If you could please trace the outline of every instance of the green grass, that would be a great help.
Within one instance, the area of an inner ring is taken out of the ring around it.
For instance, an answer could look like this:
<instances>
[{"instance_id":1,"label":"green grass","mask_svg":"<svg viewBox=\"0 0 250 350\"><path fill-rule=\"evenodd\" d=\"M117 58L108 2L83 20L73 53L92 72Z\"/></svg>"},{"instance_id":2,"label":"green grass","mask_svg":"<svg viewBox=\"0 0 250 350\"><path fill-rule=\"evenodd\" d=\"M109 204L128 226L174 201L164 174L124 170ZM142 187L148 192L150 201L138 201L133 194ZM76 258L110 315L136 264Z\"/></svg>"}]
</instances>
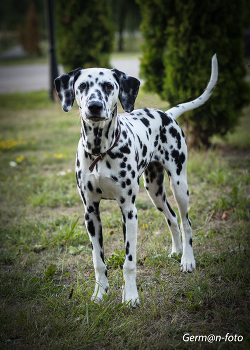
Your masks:
<instances>
[{"instance_id":1,"label":"green grass","mask_svg":"<svg viewBox=\"0 0 250 350\"><path fill-rule=\"evenodd\" d=\"M244 142L243 133L249 133L250 109L246 109L244 118L234 134L227 140L216 140L217 146L207 151L189 151L188 175L190 196L190 217L192 221L194 250L198 270L191 274L182 274L179 269L180 257L168 258L171 247L171 240L163 215L150 203L140 180L140 191L137 199L138 217L138 273L137 280L141 302L141 306L131 310L120 302L123 282L122 270L124 251L121 216L118 205L113 201L103 201L100 206L103 225L105 257L108 268L110 290L102 305L97 305L90 301L94 286L94 276L90 245L84 222L83 207L76 189L74 170L75 155L80 132L80 120L76 107L68 113L63 112L60 105L51 103L45 91L41 92L0 96L0 218L1 222L0 231L1 244L0 253L1 278L0 285L0 348L7 349L183 349L249 349L250 303L249 245L250 241L250 163L248 138ZM226 334L243 336L243 342L223 341L211 344L203 341L184 342L183 337L185 333L196 336L213 334L224 338ZM158 97L140 93L135 108L148 107L167 109L167 103L161 102ZM166 179L166 185L169 201L177 212L176 206Z\"/></svg>"}]
</instances>

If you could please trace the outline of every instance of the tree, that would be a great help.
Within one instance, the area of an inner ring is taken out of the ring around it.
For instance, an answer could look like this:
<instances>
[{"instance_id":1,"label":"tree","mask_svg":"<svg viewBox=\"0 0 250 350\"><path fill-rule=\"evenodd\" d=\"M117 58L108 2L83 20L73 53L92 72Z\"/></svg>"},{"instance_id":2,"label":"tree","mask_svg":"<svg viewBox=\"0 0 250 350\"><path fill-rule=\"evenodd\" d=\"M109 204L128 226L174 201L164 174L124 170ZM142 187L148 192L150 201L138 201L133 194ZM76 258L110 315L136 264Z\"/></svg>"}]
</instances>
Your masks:
<instances>
[{"instance_id":1,"label":"tree","mask_svg":"<svg viewBox=\"0 0 250 350\"><path fill-rule=\"evenodd\" d=\"M138 5L135 0L112 0L112 6L113 20L116 26L118 35L118 51L124 51L124 30L131 31L138 30L141 20L140 9Z\"/></svg>"},{"instance_id":2,"label":"tree","mask_svg":"<svg viewBox=\"0 0 250 350\"><path fill-rule=\"evenodd\" d=\"M35 4L33 1L31 1L29 7L27 15L26 30L26 46L25 48L27 49L28 53L38 55L40 50L39 48L39 44L40 40L38 26L39 28L38 21L38 17Z\"/></svg>"},{"instance_id":3,"label":"tree","mask_svg":"<svg viewBox=\"0 0 250 350\"><path fill-rule=\"evenodd\" d=\"M146 89L160 94L163 99L168 100L172 105L185 100L190 96L198 96L206 86L210 75L210 64L213 54L217 53L219 65L219 83L209 101L203 106L182 116L190 146L204 145L208 147L212 134L224 135L236 126L243 106L249 101L249 86L244 80L245 70L243 64L243 42L242 23L245 0L221 0L209 1L189 0L185 1L173 0L138 0L141 7L143 20L141 28L145 39L141 64L141 74L145 80Z\"/></svg>"},{"instance_id":4,"label":"tree","mask_svg":"<svg viewBox=\"0 0 250 350\"><path fill-rule=\"evenodd\" d=\"M84 68L95 67L109 67L109 55L113 49L114 27L111 18L111 11L110 0L93 0L89 1L73 0L61 0L55 3L58 28L57 32L58 44L57 50L59 55L60 60L67 70L71 70L80 67Z\"/></svg>"}]
</instances>

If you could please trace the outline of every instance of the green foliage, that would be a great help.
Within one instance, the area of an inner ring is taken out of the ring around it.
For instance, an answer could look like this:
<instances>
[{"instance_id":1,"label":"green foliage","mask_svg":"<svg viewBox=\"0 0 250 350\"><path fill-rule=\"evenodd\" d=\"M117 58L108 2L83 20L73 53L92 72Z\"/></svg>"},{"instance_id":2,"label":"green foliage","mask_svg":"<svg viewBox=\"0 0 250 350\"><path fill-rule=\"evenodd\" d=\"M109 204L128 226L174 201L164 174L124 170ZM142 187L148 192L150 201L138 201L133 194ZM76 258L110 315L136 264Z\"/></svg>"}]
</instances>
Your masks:
<instances>
[{"instance_id":1,"label":"green foliage","mask_svg":"<svg viewBox=\"0 0 250 350\"><path fill-rule=\"evenodd\" d=\"M46 278L53 278L53 277L55 273L57 268L56 265L52 264L51 264L46 268L45 273Z\"/></svg>"},{"instance_id":2,"label":"green foliage","mask_svg":"<svg viewBox=\"0 0 250 350\"><path fill-rule=\"evenodd\" d=\"M118 268L122 269L123 267L124 262L125 252L124 250L120 251L117 248L113 254L112 252L112 256L108 259L107 258L107 263L106 261L108 267L111 268L117 269Z\"/></svg>"},{"instance_id":3,"label":"green foliage","mask_svg":"<svg viewBox=\"0 0 250 350\"><path fill-rule=\"evenodd\" d=\"M217 53L219 68L219 83L209 101L204 105L193 111L186 114L182 117L187 131L192 133L189 140L191 145L203 144L207 146L212 135L224 135L236 126L242 107L249 102L249 86L244 80L245 70L243 62L242 22L245 0L238 1L234 0L229 3L225 0L212 2L208 1L167 1L139 0L143 16L142 29L145 40L141 65L141 74L145 80L145 89L159 93L163 99L167 100L174 105L185 100L190 96L199 96L209 81L211 59L214 53Z\"/></svg>"},{"instance_id":4,"label":"green foliage","mask_svg":"<svg viewBox=\"0 0 250 350\"><path fill-rule=\"evenodd\" d=\"M109 54L111 53L113 46L113 25L111 19L111 10L110 1L104 0L81 1L81 0L63 0L56 3L56 10L58 26L58 52L61 62L68 71L78 67L87 68L96 66L109 68Z\"/></svg>"}]
</instances>

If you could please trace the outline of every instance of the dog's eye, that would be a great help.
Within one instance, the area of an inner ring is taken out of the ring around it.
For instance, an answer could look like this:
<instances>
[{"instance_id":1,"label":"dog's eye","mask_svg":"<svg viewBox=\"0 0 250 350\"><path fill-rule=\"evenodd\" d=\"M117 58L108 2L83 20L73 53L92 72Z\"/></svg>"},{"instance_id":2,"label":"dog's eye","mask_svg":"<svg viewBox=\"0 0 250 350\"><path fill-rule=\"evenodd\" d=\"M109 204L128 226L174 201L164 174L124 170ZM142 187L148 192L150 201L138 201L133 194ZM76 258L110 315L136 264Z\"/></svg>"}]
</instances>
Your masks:
<instances>
[{"instance_id":1,"label":"dog's eye","mask_svg":"<svg viewBox=\"0 0 250 350\"><path fill-rule=\"evenodd\" d=\"M113 89L113 85L109 83L108 82L106 86L108 87L106 88L110 90Z\"/></svg>"},{"instance_id":2,"label":"dog's eye","mask_svg":"<svg viewBox=\"0 0 250 350\"><path fill-rule=\"evenodd\" d=\"M80 84L80 87L83 89L85 89L87 85L85 84L87 83L84 83Z\"/></svg>"}]
</instances>

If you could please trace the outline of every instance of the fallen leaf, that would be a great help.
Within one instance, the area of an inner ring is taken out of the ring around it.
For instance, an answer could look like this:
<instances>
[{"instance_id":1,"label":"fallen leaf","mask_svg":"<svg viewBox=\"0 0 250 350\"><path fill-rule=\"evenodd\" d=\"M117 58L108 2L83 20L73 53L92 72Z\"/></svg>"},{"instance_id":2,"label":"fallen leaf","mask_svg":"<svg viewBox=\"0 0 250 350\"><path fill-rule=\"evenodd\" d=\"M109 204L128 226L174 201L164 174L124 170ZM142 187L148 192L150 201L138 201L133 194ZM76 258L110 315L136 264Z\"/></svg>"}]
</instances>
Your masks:
<instances>
[{"instance_id":1,"label":"fallen leaf","mask_svg":"<svg viewBox=\"0 0 250 350\"><path fill-rule=\"evenodd\" d=\"M228 216L227 212L223 212L221 219L221 220L225 220L229 217Z\"/></svg>"}]
</instances>

